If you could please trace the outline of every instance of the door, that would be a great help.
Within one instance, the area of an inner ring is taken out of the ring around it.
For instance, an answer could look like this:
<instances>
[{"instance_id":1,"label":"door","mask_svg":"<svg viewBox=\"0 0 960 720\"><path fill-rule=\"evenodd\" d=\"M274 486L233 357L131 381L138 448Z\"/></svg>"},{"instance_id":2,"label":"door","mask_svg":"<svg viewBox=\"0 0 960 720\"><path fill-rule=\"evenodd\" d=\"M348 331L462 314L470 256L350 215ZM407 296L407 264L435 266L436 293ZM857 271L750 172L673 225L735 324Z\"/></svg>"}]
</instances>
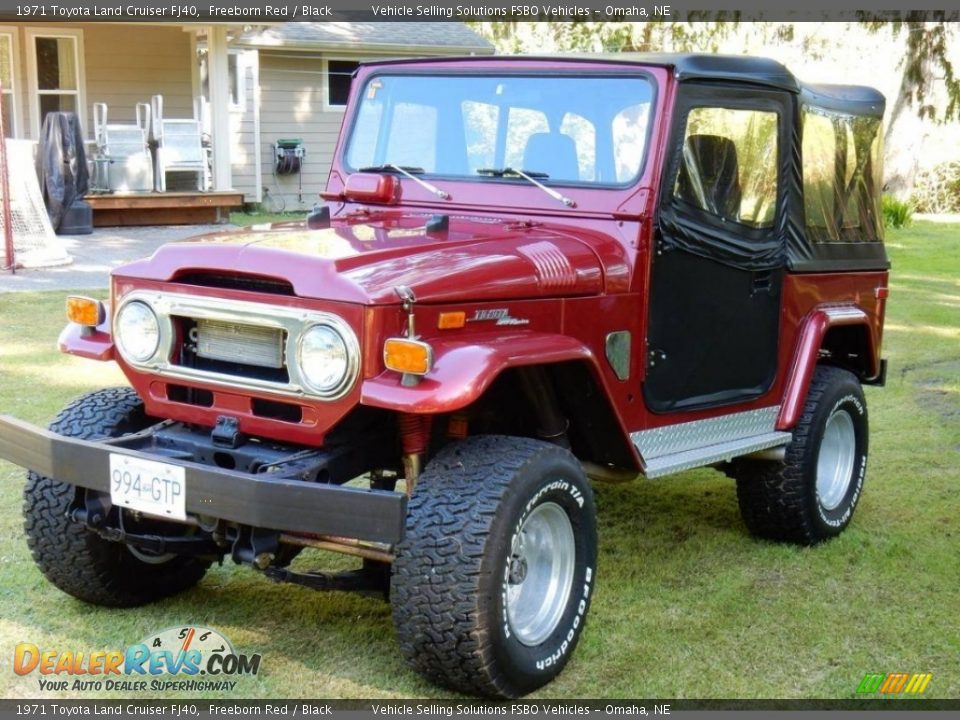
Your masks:
<instances>
[{"instance_id":1,"label":"door","mask_svg":"<svg viewBox=\"0 0 960 720\"><path fill-rule=\"evenodd\" d=\"M687 84L681 87L658 214L655 252L652 260L647 343L648 353L644 394L647 405L656 412L710 407L745 401L765 393L772 384L776 372L782 285L785 257L785 227L791 98L787 93L755 88Z\"/></svg>"}]
</instances>

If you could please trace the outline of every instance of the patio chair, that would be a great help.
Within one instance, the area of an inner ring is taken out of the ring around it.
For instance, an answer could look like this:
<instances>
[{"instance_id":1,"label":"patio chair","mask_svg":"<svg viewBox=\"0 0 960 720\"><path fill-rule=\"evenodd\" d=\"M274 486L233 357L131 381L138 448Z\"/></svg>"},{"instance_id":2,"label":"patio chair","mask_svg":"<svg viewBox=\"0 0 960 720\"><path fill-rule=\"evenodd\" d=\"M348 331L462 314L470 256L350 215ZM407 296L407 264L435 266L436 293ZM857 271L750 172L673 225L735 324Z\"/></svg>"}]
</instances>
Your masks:
<instances>
[{"instance_id":1,"label":"patio chair","mask_svg":"<svg viewBox=\"0 0 960 720\"><path fill-rule=\"evenodd\" d=\"M147 139L147 129L150 123L150 106L140 102L136 106L136 119L134 123L108 123L108 106L104 103L94 103L94 134L96 145L96 152L94 160L94 191L143 192L153 190L151 157Z\"/></svg>"},{"instance_id":2,"label":"patio chair","mask_svg":"<svg viewBox=\"0 0 960 720\"><path fill-rule=\"evenodd\" d=\"M163 117L163 97L157 94L151 99L152 120L150 127L149 140L154 147L154 189L159 192L165 192L167 187L167 174L172 172L189 173L195 175L195 189L204 192L209 186L209 169L206 150L203 145L203 125L196 107L194 111L194 117L170 119Z\"/></svg>"}]
</instances>

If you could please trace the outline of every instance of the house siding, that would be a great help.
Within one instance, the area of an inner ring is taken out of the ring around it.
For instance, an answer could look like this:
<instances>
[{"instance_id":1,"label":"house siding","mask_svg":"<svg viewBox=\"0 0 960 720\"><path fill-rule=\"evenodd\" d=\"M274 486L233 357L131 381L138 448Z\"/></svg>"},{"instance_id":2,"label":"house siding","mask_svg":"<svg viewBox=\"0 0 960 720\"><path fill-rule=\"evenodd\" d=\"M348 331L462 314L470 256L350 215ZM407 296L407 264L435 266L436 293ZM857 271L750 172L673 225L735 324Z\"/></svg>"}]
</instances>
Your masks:
<instances>
[{"instance_id":1,"label":"house siding","mask_svg":"<svg viewBox=\"0 0 960 720\"><path fill-rule=\"evenodd\" d=\"M87 136L93 138L92 103L103 102L107 104L109 122L132 122L135 117L135 105L139 102L149 102L152 95L161 94L164 99L164 115L169 118L194 117L191 45L189 34L179 27L91 25L83 24L86 68Z\"/></svg>"},{"instance_id":2,"label":"house siding","mask_svg":"<svg viewBox=\"0 0 960 720\"><path fill-rule=\"evenodd\" d=\"M343 115L342 111L325 110L325 79L323 58L319 56L283 56L260 52L261 105L260 109L262 184L269 189L269 194L282 200L286 210L306 210L318 201L318 193L325 187L333 153ZM296 175L279 176L274 174L275 142L282 138L302 138L307 153L301 168L302 182L302 194L298 190L301 178Z\"/></svg>"},{"instance_id":3,"label":"house siding","mask_svg":"<svg viewBox=\"0 0 960 720\"><path fill-rule=\"evenodd\" d=\"M23 27L34 27L53 34L59 29L82 29L84 54L83 63L85 77L84 112L81 122L85 137L93 139L93 103L104 102L108 104L110 122L130 122L134 120L136 102L148 102L153 94L162 94L167 117L188 117L193 115L192 55L190 36L179 27L120 25L85 23L17 24L19 52L16 65L18 73L19 136L34 139L32 114L36 111L30 106L27 73L27 55L32 49Z\"/></svg>"}]
</instances>

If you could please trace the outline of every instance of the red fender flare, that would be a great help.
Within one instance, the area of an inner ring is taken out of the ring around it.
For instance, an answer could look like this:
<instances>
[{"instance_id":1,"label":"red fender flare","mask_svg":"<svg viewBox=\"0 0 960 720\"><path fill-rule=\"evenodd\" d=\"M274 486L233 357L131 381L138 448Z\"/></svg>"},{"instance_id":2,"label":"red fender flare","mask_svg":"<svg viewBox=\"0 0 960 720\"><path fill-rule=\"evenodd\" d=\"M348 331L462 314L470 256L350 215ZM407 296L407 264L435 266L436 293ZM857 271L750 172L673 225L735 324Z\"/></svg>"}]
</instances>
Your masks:
<instances>
[{"instance_id":1,"label":"red fender flare","mask_svg":"<svg viewBox=\"0 0 960 720\"><path fill-rule=\"evenodd\" d=\"M572 360L585 360L595 367L596 361L590 349L574 338L552 333L531 332L508 335L472 336L469 341L451 341L431 342L434 354L433 368L414 386L402 386L400 374L389 370L362 382L360 404L369 406L409 413L446 413L466 407L481 397L498 375L507 368L538 364L547 364Z\"/></svg>"},{"instance_id":2,"label":"red fender flare","mask_svg":"<svg viewBox=\"0 0 960 720\"><path fill-rule=\"evenodd\" d=\"M800 418L810 383L817 364L818 356L824 339L829 329L833 327L849 325L863 325L869 328L869 318L866 312L860 308L852 305L818 307L811 311L804 320L799 334L791 368L787 380L781 406L776 425L776 430L788 430L794 427ZM872 333L868 333L871 345L874 343ZM874 367L871 374L875 375L878 369ZM871 359L875 362L874 357L875 353L871 352Z\"/></svg>"}]
</instances>

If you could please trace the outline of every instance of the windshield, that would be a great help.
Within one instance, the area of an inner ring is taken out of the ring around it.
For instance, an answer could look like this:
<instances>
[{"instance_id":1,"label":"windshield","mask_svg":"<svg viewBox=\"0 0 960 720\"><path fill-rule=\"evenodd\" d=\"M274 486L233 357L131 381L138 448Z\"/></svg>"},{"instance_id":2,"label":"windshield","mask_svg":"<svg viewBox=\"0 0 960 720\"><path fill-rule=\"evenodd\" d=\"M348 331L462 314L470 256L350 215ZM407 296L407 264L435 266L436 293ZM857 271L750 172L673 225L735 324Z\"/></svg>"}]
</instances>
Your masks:
<instances>
[{"instance_id":1,"label":"windshield","mask_svg":"<svg viewBox=\"0 0 960 720\"><path fill-rule=\"evenodd\" d=\"M439 176L479 178L490 182L517 181L517 177L503 169L518 169L548 184L561 183L620 185L633 181L642 169L653 91L649 80L635 76L462 76L380 75L371 77L359 93L360 102L346 147L345 162L350 170L391 165Z\"/></svg>"}]
</instances>

